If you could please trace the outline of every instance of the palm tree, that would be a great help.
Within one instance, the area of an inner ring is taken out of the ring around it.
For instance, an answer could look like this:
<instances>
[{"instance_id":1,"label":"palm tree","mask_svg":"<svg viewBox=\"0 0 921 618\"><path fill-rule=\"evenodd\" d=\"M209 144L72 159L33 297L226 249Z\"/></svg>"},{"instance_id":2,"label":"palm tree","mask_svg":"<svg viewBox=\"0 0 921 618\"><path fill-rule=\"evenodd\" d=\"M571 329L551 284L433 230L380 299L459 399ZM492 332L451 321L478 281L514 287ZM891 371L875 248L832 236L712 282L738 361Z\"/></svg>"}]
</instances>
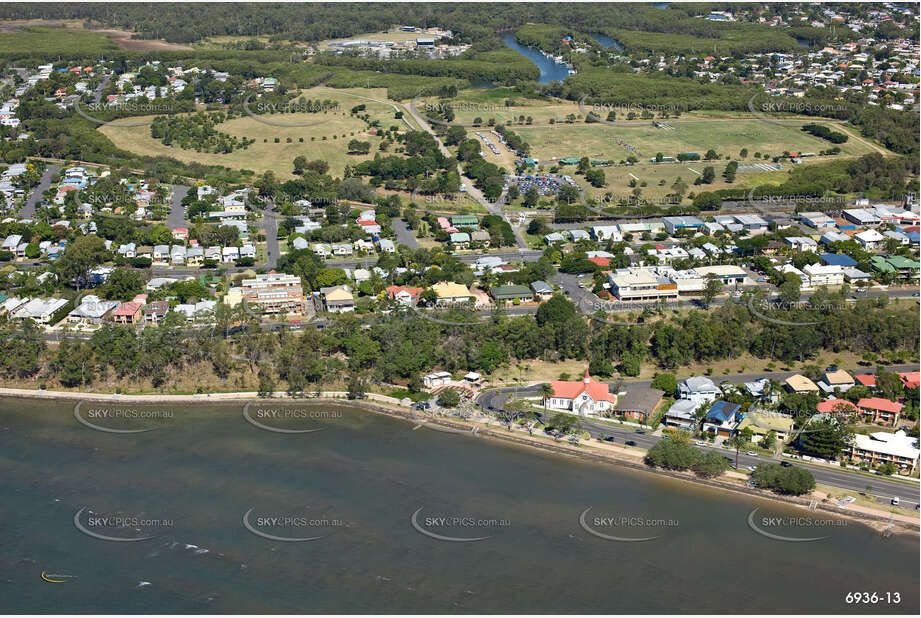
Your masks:
<instances>
[{"instance_id":1,"label":"palm tree","mask_svg":"<svg viewBox=\"0 0 921 618\"><path fill-rule=\"evenodd\" d=\"M737 432L726 442L732 447L735 448L736 453L735 462L735 468L738 468L738 462L739 452L742 447L747 443L741 433Z\"/></svg>"},{"instance_id":2,"label":"palm tree","mask_svg":"<svg viewBox=\"0 0 921 618\"><path fill-rule=\"evenodd\" d=\"M544 406L546 407L546 400L552 395L553 391L552 386L548 383L542 383L540 386L540 393L542 397L542 401L544 402Z\"/></svg>"}]
</instances>

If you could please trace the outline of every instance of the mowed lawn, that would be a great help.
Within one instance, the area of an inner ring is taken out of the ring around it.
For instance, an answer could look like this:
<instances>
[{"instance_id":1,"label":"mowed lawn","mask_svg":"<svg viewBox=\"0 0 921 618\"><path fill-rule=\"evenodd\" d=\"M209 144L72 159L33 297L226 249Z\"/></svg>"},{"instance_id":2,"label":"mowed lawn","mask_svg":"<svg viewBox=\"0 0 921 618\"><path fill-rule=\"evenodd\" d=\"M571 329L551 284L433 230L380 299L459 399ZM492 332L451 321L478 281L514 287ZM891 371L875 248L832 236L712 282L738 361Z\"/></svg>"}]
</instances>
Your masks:
<instances>
[{"instance_id":1,"label":"mowed lawn","mask_svg":"<svg viewBox=\"0 0 921 618\"><path fill-rule=\"evenodd\" d=\"M780 126L750 118L746 119L721 119L665 120L673 129L655 128L649 120L635 127L612 126L599 123L528 126L514 127L515 131L531 145L532 155L541 160L556 158L584 156L622 161L632 153L618 143L618 139L635 147L647 162L659 152L666 156L675 157L678 153L695 152L702 155L711 148L721 155L738 160L741 149L746 148L750 159L757 152L780 156L784 151L817 153L831 147L831 143L803 132L798 127ZM859 156L873 151L871 147L854 139L840 145L842 151L840 156Z\"/></svg>"},{"instance_id":2,"label":"mowed lawn","mask_svg":"<svg viewBox=\"0 0 921 618\"><path fill-rule=\"evenodd\" d=\"M150 125L131 127L100 126L100 130L118 147L141 155L168 156L182 161L224 166L234 169L247 169L260 173L271 170L281 177L292 177L294 157L304 155L308 160L323 159L329 163L331 175L342 177L344 167L373 157L382 141L380 137L369 134L365 122L348 113L355 105L364 104L372 119L379 120L385 128L393 125L406 126L402 120L394 119L394 111L389 105L360 99L349 95L356 94L386 101L386 91L382 89L357 89L341 90L319 87L302 91L300 96L313 100L337 100L340 108L322 113L300 113L267 115L259 117L275 122L290 124L320 122L311 126L293 127L272 125L248 116L233 119L218 126L220 130L234 136L255 139L255 144L228 154L207 153L166 146L150 136ZM367 155L347 155L347 143L353 139L370 142L372 151Z\"/></svg>"}]
</instances>

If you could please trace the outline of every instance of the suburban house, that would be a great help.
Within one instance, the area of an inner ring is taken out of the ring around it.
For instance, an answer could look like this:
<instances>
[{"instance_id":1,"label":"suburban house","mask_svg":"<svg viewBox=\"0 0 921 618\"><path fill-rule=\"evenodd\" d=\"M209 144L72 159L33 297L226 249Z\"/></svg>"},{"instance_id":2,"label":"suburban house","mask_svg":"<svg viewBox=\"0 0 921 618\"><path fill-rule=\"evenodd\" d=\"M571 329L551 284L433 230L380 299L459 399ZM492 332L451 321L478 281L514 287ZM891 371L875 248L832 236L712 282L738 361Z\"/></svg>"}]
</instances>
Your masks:
<instances>
[{"instance_id":1,"label":"suburban house","mask_svg":"<svg viewBox=\"0 0 921 618\"><path fill-rule=\"evenodd\" d=\"M317 307L318 311L326 311L336 313L340 313L353 311L355 306L354 298L352 294L351 287L346 285L338 285L340 286L321 287L319 297L323 305Z\"/></svg>"},{"instance_id":2,"label":"suburban house","mask_svg":"<svg viewBox=\"0 0 921 618\"><path fill-rule=\"evenodd\" d=\"M774 431L778 439L785 442L792 434L794 423L793 418L786 415L776 413L757 411L759 412L752 411L745 415L741 422L736 426L736 431L741 431L745 429L749 429L759 442L770 432Z\"/></svg>"},{"instance_id":3,"label":"suburban house","mask_svg":"<svg viewBox=\"0 0 921 618\"><path fill-rule=\"evenodd\" d=\"M833 265L807 264L802 269L808 278L810 287L815 287L821 285L841 285L844 281L844 274L841 266Z\"/></svg>"},{"instance_id":4,"label":"suburban house","mask_svg":"<svg viewBox=\"0 0 921 618\"><path fill-rule=\"evenodd\" d=\"M446 281L434 284L431 288L436 295L438 305L461 303L473 300L473 296L465 285Z\"/></svg>"},{"instance_id":5,"label":"suburban house","mask_svg":"<svg viewBox=\"0 0 921 618\"><path fill-rule=\"evenodd\" d=\"M703 376L696 376L685 379L678 384L678 395L679 399L694 401L695 408L703 403L713 401L722 395L722 391L710 378Z\"/></svg>"},{"instance_id":6,"label":"suburban house","mask_svg":"<svg viewBox=\"0 0 921 618\"><path fill-rule=\"evenodd\" d=\"M819 402L816 406L817 412L821 414L840 415L845 417L849 417L858 413L858 409L854 404L847 400L838 398L834 398Z\"/></svg>"},{"instance_id":7,"label":"suburban house","mask_svg":"<svg viewBox=\"0 0 921 618\"><path fill-rule=\"evenodd\" d=\"M154 245L152 252L152 258L153 262L165 263L169 261L170 253L170 249L168 245Z\"/></svg>"},{"instance_id":8,"label":"suburban house","mask_svg":"<svg viewBox=\"0 0 921 618\"><path fill-rule=\"evenodd\" d=\"M614 409L615 414L639 422L644 422L650 418L661 402L664 392L660 390L646 387L630 387L623 395L619 397Z\"/></svg>"},{"instance_id":9,"label":"suburban house","mask_svg":"<svg viewBox=\"0 0 921 618\"><path fill-rule=\"evenodd\" d=\"M905 405L878 397L872 397L870 398L862 398L858 401L857 406L862 416L870 422L895 426L898 421L899 415Z\"/></svg>"},{"instance_id":10,"label":"suburban house","mask_svg":"<svg viewBox=\"0 0 921 618\"><path fill-rule=\"evenodd\" d=\"M917 466L919 459L918 439L907 435L903 429L894 433L878 432L868 435L856 434L850 445L848 454L851 459L872 465L890 463L908 471L913 471Z\"/></svg>"},{"instance_id":11,"label":"suburban house","mask_svg":"<svg viewBox=\"0 0 921 618\"><path fill-rule=\"evenodd\" d=\"M819 392L819 388L812 380L800 374L796 374L786 379L784 383L787 388L792 392L800 393Z\"/></svg>"},{"instance_id":12,"label":"suburban house","mask_svg":"<svg viewBox=\"0 0 921 618\"><path fill-rule=\"evenodd\" d=\"M472 232L470 236L471 242L479 243L487 248L490 244L491 238L489 232L484 230L478 230Z\"/></svg>"},{"instance_id":13,"label":"suburban house","mask_svg":"<svg viewBox=\"0 0 921 618\"><path fill-rule=\"evenodd\" d=\"M713 403L704 418L702 428L706 431L722 436L728 437L732 435L739 419L739 411L742 407L738 404L720 400Z\"/></svg>"},{"instance_id":14,"label":"suburban house","mask_svg":"<svg viewBox=\"0 0 921 618\"><path fill-rule=\"evenodd\" d=\"M81 304L73 309L67 316L67 323L83 326L97 325L102 323L109 312L120 304L118 301L103 301L94 295L87 295L82 298Z\"/></svg>"},{"instance_id":15,"label":"suburban house","mask_svg":"<svg viewBox=\"0 0 921 618\"><path fill-rule=\"evenodd\" d=\"M465 232L455 232L450 234L449 238L450 242L454 247L464 249L468 247L471 239L469 233Z\"/></svg>"},{"instance_id":16,"label":"suburban house","mask_svg":"<svg viewBox=\"0 0 921 618\"><path fill-rule=\"evenodd\" d=\"M505 285L495 287L490 291L497 303L513 303L516 299L520 302L529 302L533 300L533 295L531 291L527 286L521 285Z\"/></svg>"},{"instance_id":17,"label":"suburban house","mask_svg":"<svg viewBox=\"0 0 921 618\"><path fill-rule=\"evenodd\" d=\"M821 390L828 394L833 394L837 388L840 392L845 392L855 385L854 378L844 370L837 369L832 371L826 371L823 379L817 384Z\"/></svg>"},{"instance_id":18,"label":"suburban house","mask_svg":"<svg viewBox=\"0 0 921 618\"><path fill-rule=\"evenodd\" d=\"M14 319L31 319L40 324L46 325L52 322L55 314L67 305L68 301L64 299L53 298L47 299L34 298L19 306L11 316Z\"/></svg>"},{"instance_id":19,"label":"suburban house","mask_svg":"<svg viewBox=\"0 0 921 618\"><path fill-rule=\"evenodd\" d=\"M866 251L871 251L877 248L881 243L885 241L885 237L876 230L870 229L872 230L867 230L854 234L854 239L858 241Z\"/></svg>"},{"instance_id":20,"label":"suburban house","mask_svg":"<svg viewBox=\"0 0 921 618\"><path fill-rule=\"evenodd\" d=\"M548 283L542 280L538 280L531 283L531 289L533 290L535 298L539 301L549 300L553 294L553 289Z\"/></svg>"},{"instance_id":21,"label":"suburban house","mask_svg":"<svg viewBox=\"0 0 921 618\"><path fill-rule=\"evenodd\" d=\"M144 316L144 322L154 326L159 325L160 322L170 310L169 301L155 301L146 305L143 310Z\"/></svg>"},{"instance_id":22,"label":"suburban house","mask_svg":"<svg viewBox=\"0 0 921 618\"><path fill-rule=\"evenodd\" d=\"M141 312L143 305L139 302L130 301L122 303L112 312L111 317L112 321L117 324L130 325L138 323L141 318Z\"/></svg>"},{"instance_id":23,"label":"suburban house","mask_svg":"<svg viewBox=\"0 0 921 618\"><path fill-rule=\"evenodd\" d=\"M607 384L597 382L592 379L586 369L584 377L581 381L566 381L556 380L550 382L552 393L544 402L545 409L571 412L582 416L595 415L611 410L617 402L616 395L610 393Z\"/></svg>"},{"instance_id":24,"label":"suburban house","mask_svg":"<svg viewBox=\"0 0 921 618\"><path fill-rule=\"evenodd\" d=\"M698 426L698 420L696 416L696 411L700 404L694 400L688 399L678 399L672 405L667 412L663 421L666 426L671 426L686 430L693 431Z\"/></svg>"},{"instance_id":25,"label":"suburban house","mask_svg":"<svg viewBox=\"0 0 921 618\"><path fill-rule=\"evenodd\" d=\"M423 289L418 287L395 286L388 286L385 290L388 298L407 306L412 306L416 304Z\"/></svg>"}]
</instances>

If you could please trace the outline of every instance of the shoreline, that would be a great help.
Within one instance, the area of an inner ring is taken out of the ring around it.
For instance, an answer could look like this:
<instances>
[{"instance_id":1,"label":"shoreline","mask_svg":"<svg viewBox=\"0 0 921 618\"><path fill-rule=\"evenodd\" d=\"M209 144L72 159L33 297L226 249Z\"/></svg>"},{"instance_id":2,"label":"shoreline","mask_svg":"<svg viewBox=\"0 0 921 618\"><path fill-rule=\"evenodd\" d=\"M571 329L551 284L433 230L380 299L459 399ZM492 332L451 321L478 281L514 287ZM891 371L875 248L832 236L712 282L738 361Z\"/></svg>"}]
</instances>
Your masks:
<instances>
[{"instance_id":1,"label":"shoreline","mask_svg":"<svg viewBox=\"0 0 921 618\"><path fill-rule=\"evenodd\" d=\"M611 464L734 493L787 504L813 510L821 510L868 526L880 532L891 525L891 531L919 535L919 523L909 517L862 507L860 511L844 508L812 498L788 496L744 486L723 477L712 479L704 479L692 473L651 467L643 462L642 457L600 448L591 442L578 446L572 446L547 438L516 434L506 429L478 422L432 417L421 418L408 409L399 405L400 401L389 396L368 392L365 399L349 399L344 391L323 392L320 397L293 398L282 392L275 392L271 398L259 397L257 391L243 392L185 395L132 395L4 388L0 389L0 397L63 401L97 401L147 403L266 402L275 400L297 402L343 402L380 414L414 423L421 427L432 424L453 432L488 438L596 463Z\"/></svg>"}]
</instances>

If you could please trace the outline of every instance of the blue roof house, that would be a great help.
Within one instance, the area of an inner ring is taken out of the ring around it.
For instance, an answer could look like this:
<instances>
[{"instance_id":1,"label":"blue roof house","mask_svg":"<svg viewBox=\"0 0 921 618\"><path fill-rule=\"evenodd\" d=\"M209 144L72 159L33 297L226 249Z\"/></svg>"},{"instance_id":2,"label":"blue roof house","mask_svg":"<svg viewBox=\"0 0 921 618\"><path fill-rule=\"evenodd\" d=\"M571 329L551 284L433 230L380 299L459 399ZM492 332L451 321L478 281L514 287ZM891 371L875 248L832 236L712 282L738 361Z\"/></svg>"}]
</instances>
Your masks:
<instances>
[{"instance_id":1,"label":"blue roof house","mask_svg":"<svg viewBox=\"0 0 921 618\"><path fill-rule=\"evenodd\" d=\"M703 426L703 430L729 437L733 434L736 424L741 420L740 405L725 401L715 401L708 411L704 419Z\"/></svg>"}]
</instances>

